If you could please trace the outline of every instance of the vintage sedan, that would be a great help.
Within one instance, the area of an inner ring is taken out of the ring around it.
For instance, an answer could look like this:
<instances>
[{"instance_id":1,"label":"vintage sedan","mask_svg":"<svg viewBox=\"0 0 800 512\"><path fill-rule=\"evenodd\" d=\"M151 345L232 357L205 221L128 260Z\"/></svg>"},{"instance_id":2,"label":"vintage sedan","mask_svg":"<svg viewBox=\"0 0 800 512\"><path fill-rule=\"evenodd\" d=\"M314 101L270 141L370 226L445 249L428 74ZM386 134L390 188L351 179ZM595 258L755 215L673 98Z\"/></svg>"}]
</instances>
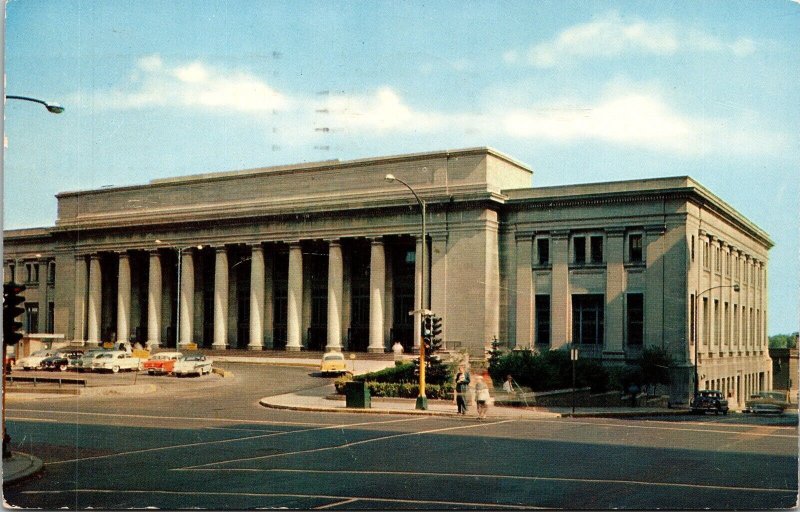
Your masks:
<instances>
[{"instance_id":1,"label":"vintage sedan","mask_svg":"<svg viewBox=\"0 0 800 512\"><path fill-rule=\"evenodd\" d=\"M175 362L173 368L173 374L176 376L197 375L201 376L204 374L212 372L212 360L201 353L186 354Z\"/></svg>"},{"instance_id":2,"label":"vintage sedan","mask_svg":"<svg viewBox=\"0 0 800 512\"><path fill-rule=\"evenodd\" d=\"M173 372L175 362L184 355L180 352L161 352L156 354L155 354L144 362L143 367L149 375L162 374L168 374Z\"/></svg>"},{"instance_id":3,"label":"vintage sedan","mask_svg":"<svg viewBox=\"0 0 800 512\"><path fill-rule=\"evenodd\" d=\"M745 411L754 413L771 413L782 414L786 408L790 405L788 399L787 393L783 391L762 391L751 395L745 404Z\"/></svg>"},{"instance_id":4,"label":"vintage sedan","mask_svg":"<svg viewBox=\"0 0 800 512\"><path fill-rule=\"evenodd\" d=\"M42 363L45 359L54 355L57 351L54 349L44 349L35 352L27 356L20 359L17 364L25 370L42 369Z\"/></svg>"},{"instance_id":5,"label":"vintage sedan","mask_svg":"<svg viewBox=\"0 0 800 512\"><path fill-rule=\"evenodd\" d=\"M141 360L132 356L125 351L111 350L99 354L91 360L91 370L100 372L105 371L116 373L123 370L138 371L141 367Z\"/></svg>"},{"instance_id":6,"label":"vintage sedan","mask_svg":"<svg viewBox=\"0 0 800 512\"><path fill-rule=\"evenodd\" d=\"M710 411L716 414L722 413L723 415L727 415L729 410L728 402L721 391L717 390L700 390L693 398L690 403L690 408L692 413L698 413L703 414Z\"/></svg>"},{"instance_id":7,"label":"vintage sedan","mask_svg":"<svg viewBox=\"0 0 800 512\"><path fill-rule=\"evenodd\" d=\"M91 364L94 358L95 358L101 354L109 351L101 348L92 348L85 352L82 357L75 361L74 367L78 372L91 371Z\"/></svg>"},{"instance_id":8,"label":"vintage sedan","mask_svg":"<svg viewBox=\"0 0 800 512\"><path fill-rule=\"evenodd\" d=\"M324 353L320 366L320 371L322 375L337 374L342 374L348 372L345 359L343 354L339 352L330 352L325 354Z\"/></svg>"},{"instance_id":9,"label":"vintage sedan","mask_svg":"<svg viewBox=\"0 0 800 512\"><path fill-rule=\"evenodd\" d=\"M77 349L72 350L66 350L58 352L52 356L47 358L42 361L42 365L43 369L51 371L65 371L70 368L74 368L77 361L81 359L84 353L83 350Z\"/></svg>"}]
</instances>

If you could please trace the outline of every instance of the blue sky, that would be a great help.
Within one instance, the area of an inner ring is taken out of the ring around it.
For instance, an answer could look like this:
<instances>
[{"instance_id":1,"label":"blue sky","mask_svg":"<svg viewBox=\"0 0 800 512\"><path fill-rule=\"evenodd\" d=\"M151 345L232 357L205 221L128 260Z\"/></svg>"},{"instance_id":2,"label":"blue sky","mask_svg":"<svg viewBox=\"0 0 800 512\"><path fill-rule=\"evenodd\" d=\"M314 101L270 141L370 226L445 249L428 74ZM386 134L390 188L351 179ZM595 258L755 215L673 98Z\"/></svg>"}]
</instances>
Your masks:
<instances>
[{"instance_id":1,"label":"blue sky","mask_svg":"<svg viewBox=\"0 0 800 512\"><path fill-rule=\"evenodd\" d=\"M31 103L10 101L5 105L4 227L13 228L54 225L57 192L141 183L157 178L336 158L345 159L475 146L492 146L532 166L536 186L689 174L769 233L776 244L770 255L769 334L798 330L800 227L797 215L800 109L794 86L800 73L800 4L780 1L632 2L595 1L409 2L147 1L12 0L6 6L5 60L6 92L61 102L67 111L55 116Z\"/></svg>"}]
</instances>

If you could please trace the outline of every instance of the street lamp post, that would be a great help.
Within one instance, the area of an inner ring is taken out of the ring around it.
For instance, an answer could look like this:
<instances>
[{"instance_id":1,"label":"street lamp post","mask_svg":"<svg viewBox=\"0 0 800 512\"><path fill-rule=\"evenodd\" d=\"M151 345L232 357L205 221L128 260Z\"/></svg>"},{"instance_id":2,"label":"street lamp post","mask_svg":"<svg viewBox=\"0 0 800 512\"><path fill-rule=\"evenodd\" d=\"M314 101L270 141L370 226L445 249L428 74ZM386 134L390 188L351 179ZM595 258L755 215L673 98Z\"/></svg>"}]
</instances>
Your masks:
<instances>
[{"instance_id":1,"label":"street lamp post","mask_svg":"<svg viewBox=\"0 0 800 512\"><path fill-rule=\"evenodd\" d=\"M5 98L8 99L13 99L27 101L37 103L43 105L50 112L55 114L59 114L64 111L64 107L59 104L24 96L12 95L6 95Z\"/></svg>"},{"instance_id":2,"label":"street lamp post","mask_svg":"<svg viewBox=\"0 0 800 512\"><path fill-rule=\"evenodd\" d=\"M415 321L419 317L420 328L422 328L422 315L424 311L428 309L426 305L425 285L426 279L425 273L426 261L425 257L426 253L426 204L409 184L391 174L387 174L384 181L391 182L398 182L405 186L414 196L420 206L421 212L421 283L420 288L421 304L417 304L414 313ZM420 352L419 373L420 377L419 390L419 395L416 402L416 409L423 410L427 410L427 400L425 388L425 355L424 340L420 338Z\"/></svg>"},{"instance_id":3,"label":"street lamp post","mask_svg":"<svg viewBox=\"0 0 800 512\"><path fill-rule=\"evenodd\" d=\"M734 292L739 292L741 287L737 284L732 285L720 285L708 288L702 291L696 295L694 307L694 319L693 323L694 338L694 395L698 395L699 389L698 349L700 338L699 340L698 321L698 305L700 301L700 297L711 290L722 288L732 288Z\"/></svg>"},{"instance_id":4,"label":"street lamp post","mask_svg":"<svg viewBox=\"0 0 800 512\"><path fill-rule=\"evenodd\" d=\"M11 452L10 447L11 439L7 432L5 417L5 409L6 387L7 386L3 385L2 390L2 407L1 411L2 417L2 454L3 458L11 457ZM5 95L5 99L11 99L27 101L41 104L45 106L49 112L56 114L62 113L64 109L61 105L47 102L33 98L23 96L11 95ZM2 375L3 383L5 385L6 369L6 345L4 341L2 349L3 362L2 365ZM12 275L12 283L14 280Z\"/></svg>"},{"instance_id":5,"label":"street lamp post","mask_svg":"<svg viewBox=\"0 0 800 512\"><path fill-rule=\"evenodd\" d=\"M570 350L570 357L572 364L572 415L574 418L575 412L575 404L576 382L576 363L578 359L578 348L572 347Z\"/></svg>"}]
</instances>

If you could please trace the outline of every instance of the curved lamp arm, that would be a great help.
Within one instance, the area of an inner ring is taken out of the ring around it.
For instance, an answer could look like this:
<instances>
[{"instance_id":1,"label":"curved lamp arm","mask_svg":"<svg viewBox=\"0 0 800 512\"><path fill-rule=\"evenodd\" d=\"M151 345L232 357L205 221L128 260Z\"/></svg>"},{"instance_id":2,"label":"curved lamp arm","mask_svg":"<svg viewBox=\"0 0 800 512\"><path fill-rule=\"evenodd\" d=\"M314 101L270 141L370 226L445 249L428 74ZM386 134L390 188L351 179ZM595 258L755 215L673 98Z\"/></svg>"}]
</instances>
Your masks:
<instances>
[{"instance_id":1,"label":"curved lamp arm","mask_svg":"<svg viewBox=\"0 0 800 512\"><path fill-rule=\"evenodd\" d=\"M34 102L43 105L50 112L55 114L59 114L64 111L64 107L56 103L52 103L41 100L34 98L24 96L12 95L6 95L5 98L8 99L13 99Z\"/></svg>"}]
</instances>

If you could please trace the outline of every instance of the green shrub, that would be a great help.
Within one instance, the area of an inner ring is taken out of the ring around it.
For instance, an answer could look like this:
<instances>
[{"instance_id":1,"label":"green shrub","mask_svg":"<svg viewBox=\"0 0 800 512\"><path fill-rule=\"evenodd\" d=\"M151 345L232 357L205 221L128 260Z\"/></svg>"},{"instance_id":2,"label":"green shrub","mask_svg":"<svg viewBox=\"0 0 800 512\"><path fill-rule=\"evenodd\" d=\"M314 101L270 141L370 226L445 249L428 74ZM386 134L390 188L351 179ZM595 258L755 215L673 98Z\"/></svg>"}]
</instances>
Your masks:
<instances>
[{"instance_id":1,"label":"green shrub","mask_svg":"<svg viewBox=\"0 0 800 512\"><path fill-rule=\"evenodd\" d=\"M386 368L378 371L356 376L352 379L359 381L369 381L391 383L410 382L414 382L418 380L414 375L415 365L411 362L397 363L395 367Z\"/></svg>"},{"instance_id":2,"label":"green shrub","mask_svg":"<svg viewBox=\"0 0 800 512\"><path fill-rule=\"evenodd\" d=\"M494 382L498 384L505 380L506 375L511 375L520 386L529 388L535 391L542 391L568 388L572 387L572 362L569 357L569 350L565 348L536 354L529 350L516 350L507 352L490 360L489 372ZM596 393L608 391L610 382L608 372L600 361L589 359L579 359L576 364L576 387L591 387L592 391Z\"/></svg>"},{"instance_id":3,"label":"green shrub","mask_svg":"<svg viewBox=\"0 0 800 512\"><path fill-rule=\"evenodd\" d=\"M417 382L383 382L367 381L367 386L371 397L384 397L417 398L419 387ZM445 383L444 385L430 384L426 383L426 396L431 399L453 399L453 387L451 383ZM346 377L335 380L336 393L341 395L345 394L345 383L354 379Z\"/></svg>"}]
</instances>

